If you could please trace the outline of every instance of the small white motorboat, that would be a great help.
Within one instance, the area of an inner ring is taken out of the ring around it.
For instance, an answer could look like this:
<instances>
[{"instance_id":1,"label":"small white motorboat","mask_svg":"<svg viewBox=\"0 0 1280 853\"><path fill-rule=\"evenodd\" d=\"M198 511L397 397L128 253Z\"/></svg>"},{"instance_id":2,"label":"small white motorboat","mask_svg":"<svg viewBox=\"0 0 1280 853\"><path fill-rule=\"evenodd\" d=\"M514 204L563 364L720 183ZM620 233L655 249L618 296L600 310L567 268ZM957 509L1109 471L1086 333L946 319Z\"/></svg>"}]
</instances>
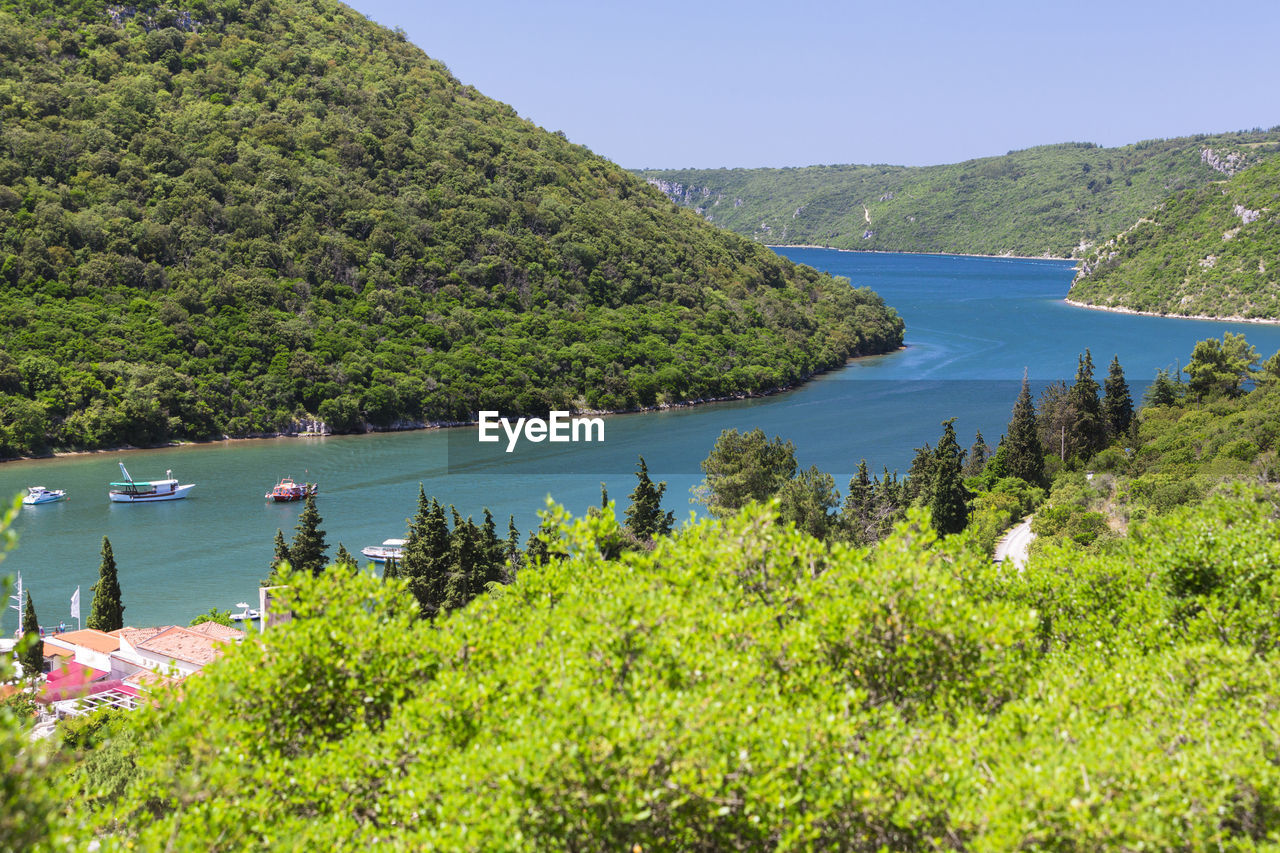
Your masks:
<instances>
[{"instance_id":1,"label":"small white motorboat","mask_svg":"<svg viewBox=\"0 0 1280 853\"><path fill-rule=\"evenodd\" d=\"M380 545L364 547L360 553L373 562L382 565L389 559L393 558L398 561L403 558L405 539L387 539Z\"/></svg>"},{"instance_id":2,"label":"small white motorboat","mask_svg":"<svg viewBox=\"0 0 1280 853\"><path fill-rule=\"evenodd\" d=\"M26 505L35 505L55 502L64 500L66 496L65 490L50 490L43 486L32 486L28 488L28 494L23 497L23 503Z\"/></svg>"},{"instance_id":3,"label":"small white motorboat","mask_svg":"<svg viewBox=\"0 0 1280 853\"><path fill-rule=\"evenodd\" d=\"M250 608L249 604L245 602L239 602L236 606L240 608L242 612L230 614L231 621L238 622L257 621L260 617L259 610Z\"/></svg>"}]
</instances>

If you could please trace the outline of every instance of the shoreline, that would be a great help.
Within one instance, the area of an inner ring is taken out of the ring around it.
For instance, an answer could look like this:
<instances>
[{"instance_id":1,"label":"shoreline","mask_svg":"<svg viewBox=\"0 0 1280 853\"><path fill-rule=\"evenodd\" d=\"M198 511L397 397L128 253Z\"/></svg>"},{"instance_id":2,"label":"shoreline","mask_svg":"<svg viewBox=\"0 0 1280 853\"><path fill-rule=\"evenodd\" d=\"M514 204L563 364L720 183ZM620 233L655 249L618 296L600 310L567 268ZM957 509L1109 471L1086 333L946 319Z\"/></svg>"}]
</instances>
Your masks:
<instances>
[{"instance_id":1,"label":"shoreline","mask_svg":"<svg viewBox=\"0 0 1280 853\"><path fill-rule=\"evenodd\" d=\"M956 257L990 259L1046 260L1063 261L1072 261L1079 262L1078 258L1052 256L1048 255L1029 256L1009 254L1000 254L996 255L986 254L946 252L917 252L863 249L845 249L813 244L764 244L767 248L776 249L798 248L805 249L820 249L847 253L868 254L900 254L945 257Z\"/></svg>"},{"instance_id":2,"label":"shoreline","mask_svg":"<svg viewBox=\"0 0 1280 853\"><path fill-rule=\"evenodd\" d=\"M344 433L317 433L287 432L267 433L244 436L229 436L201 441L193 440L174 441L149 447L124 446L83 450L57 450L43 456L13 458L0 460L0 465L106 453L126 453L173 448L207 446L219 443L247 442L288 438L321 438L370 435L386 433L462 428L475 425L477 421L437 421L405 423L387 428L370 428L362 432ZM845 367L859 359L880 357L908 349L906 343L882 353L873 353L849 357L843 364L812 372L788 385L774 387L761 392L747 392L710 398L702 398L617 410L572 410L575 416L606 416L639 414L768 397L797 389L816 377Z\"/></svg>"},{"instance_id":3,"label":"shoreline","mask_svg":"<svg viewBox=\"0 0 1280 853\"><path fill-rule=\"evenodd\" d=\"M1275 325L1280 324L1280 319L1250 318L1235 316L1192 315L1145 311L1117 306L1103 306L1086 303L1071 299L1067 297L1062 301L1071 306L1085 309L1140 316L1146 316L1167 319L1179 319L1215 322L1248 323L1266 325Z\"/></svg>"}]
</instances>

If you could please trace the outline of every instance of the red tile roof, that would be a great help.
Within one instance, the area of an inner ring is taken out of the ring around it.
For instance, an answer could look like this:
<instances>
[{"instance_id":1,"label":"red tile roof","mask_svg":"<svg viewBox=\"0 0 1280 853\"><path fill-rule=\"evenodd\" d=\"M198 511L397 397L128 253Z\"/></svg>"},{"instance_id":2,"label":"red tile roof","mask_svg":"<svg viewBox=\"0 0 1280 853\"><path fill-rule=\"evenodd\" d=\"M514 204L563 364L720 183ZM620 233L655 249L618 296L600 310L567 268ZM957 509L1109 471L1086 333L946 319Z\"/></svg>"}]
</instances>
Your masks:
<instances>
[{"instance_id":1,"label":"red tile roof","mask_svg":"<svg viewBox=\"0 0 1280 853\"><path fill-rule=\"evenodd\" d=\"M206 621L189 627L188 630L207 635L220 642L229 642L241 640L245 637L245 632L241 630L210 621Z\"/></svg>"},{"instance_id":2,"label":"red tile roof","mask_svg":"<svg viewBox=\"0 0 1280 853\"><path fill-rule=\"evenodd\" d=\"M103 653L110 653L116 651L121 647L119 637L93 629L83 629L53 635L52 639L54 639Z\"/></svg>"},{"instance_id":3,"label":"red tile roof","mask_svg":"<svg viewBox=\"0 0 1280 853\"><path fill-rule=\"evenodd\" d=\"M159 626L161 627L142 628L126 627L110 632L113 635L135 647L141 643L154 636L167 628L173 626Z\"/></svg>"},{"instance_id":4,"label":"red tile roof","mask_svg":"<svg viewBox=\"0 0 1280 853\"><path fill-rule=\"evenodd\" d=\"M215 660L220 654L218 641L208 635L177 626L172 626L160 632L137 646L140 651L147 651L173 659L203 666Z\"/></svg>"}]
</instances>

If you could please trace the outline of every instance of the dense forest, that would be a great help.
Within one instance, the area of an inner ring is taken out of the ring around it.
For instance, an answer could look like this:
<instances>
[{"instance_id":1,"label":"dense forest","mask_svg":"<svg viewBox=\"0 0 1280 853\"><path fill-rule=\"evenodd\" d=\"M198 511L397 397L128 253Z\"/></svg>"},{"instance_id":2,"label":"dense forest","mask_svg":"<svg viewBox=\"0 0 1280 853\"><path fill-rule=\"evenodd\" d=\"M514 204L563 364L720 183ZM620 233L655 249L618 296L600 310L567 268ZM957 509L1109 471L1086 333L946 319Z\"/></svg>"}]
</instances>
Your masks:
<instances>
[{"instance_id":1,"label":"dense forest","mask_svg":"<svg viewBox=\"0 0 1280 853\"><path fill-rule=\"evenodd\" d=\"M781 516L788 488L782 478L763 478L782 498L731 506L761 479L738 476L757 462L804 482L784 441L722 440L705 465L715 516L641 542L631 538L611 506L575 520L553 507L518 573L454 610L425 616L410 579L362 573L347 565L287 576L293 621L247 641L156 705L63 723L49 746L19 745L18 702L0 706L5 782L0 838L21 849L144 848L338 846L410 849L757 850L1257 849L1280 832L1276 603L1280 582L1279 355L1264 361L1238 335L1196 345L1186 378L1160 375L1128 424L1118 369L1096 383L1085 352L1066 403L1096 443L1039 455L1030 471L1011 464L1062 400L1047 388L1032 407L1025 385L1003 441L964 481L977 489L992 464L1031 490L1052 479L1050 498L1036 513L1063 528L1063 507L1083 492L1106 494L1101 536L1045 528L1025 568L993 563L975 527L944 536L931 501L915 502L869 546L842 536L816 536ZM943 437L932 458L960 462L953 437ZM440 515L421 497L420 519ZM1093 407L1109 427L1088 426Z\"/></svg>"},{"instance_id":2,"label":"dense forest","mask_svg":"<svg viewBox=\"0 0 1280 853\"><path fill-rule=\"evenodd\" d=\"M1110 241L1097 247L1083 262L1069 297L1088 304L1176 315L1280 319L1280 160L1272 159L1243 171L1226 181L1176 195Z\"/></svg>"},{"instance_id":3,"label":"dense forest","mask_svg":"<svg viewBox=\"0 0 1280 853\"><path fill-rule=\"evenodd\" d=\"M196 1L183 8L26 0L0 4L0 455L281 431L317 415L337 432L467 418L480 407L519 413L559 408L616 409L767 391L860 356L900 345L902 322L875 294L791 263L676 206L637 177L477 93L403 38L332 0Z\"/></svg>"},{"instance_id":4,"label":"dense forest","mask_svg":"<svg viewBox=\"0 0 1280 853\"><path fill-rule=\"evenodd\" d=\"M664 190L675 201L736 232L769 245L817 245L843 249L1071 257L1125 229L1177 190L1203 187L1280 151L1280 127L1269 130L1146 141L1110 149L1083 142L1042 146L954 164L923 167L880 165L835 165L798 168L645 170L638 173Z\"/></svg>"}]
</instances>

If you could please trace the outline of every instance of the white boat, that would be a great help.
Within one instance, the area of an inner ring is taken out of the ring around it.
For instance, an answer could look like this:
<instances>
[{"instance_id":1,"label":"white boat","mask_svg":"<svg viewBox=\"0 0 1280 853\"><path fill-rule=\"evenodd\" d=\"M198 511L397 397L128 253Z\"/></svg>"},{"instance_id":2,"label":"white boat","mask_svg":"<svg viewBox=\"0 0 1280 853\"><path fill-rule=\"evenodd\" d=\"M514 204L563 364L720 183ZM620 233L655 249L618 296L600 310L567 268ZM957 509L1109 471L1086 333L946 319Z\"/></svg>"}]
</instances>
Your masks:
<instances>
[{"instance_id":1,"label":"white boat","mask_svg":"<svg viewBox=\"0 0 1280 853\"><path fill-rule=\"evenodd\" d=\"M28 494L23 497L23 503L27 505L35 505L60 501L66 499L66 492L63 490L50 490L43 486L32 486L28 488Z\"/></svg>"},{"instance_id":2,"label":"white boat","mask_svg":"<svg viewBox=\"0 0 1280 853\"><path fill-rule=\"evenodd\" d=\"M375 563L382 564L393 558L398 561L402 559L405 542L405 539L387 539L380 545L364 547L360 553Z\"/></svg>"},{"instance_id":3,"label":"white boat","mask_svg":"<svg viewBox=\"0 0 1280 853\"><path fill-rule=\"evenodd\" d=\"M165 501L184 498L195 484L180 484L172 475L171 470L166 471L166 479L155 481L134 481L123 464L119 463L124 482L110 483L109 497L112 502L135 503Z\"/></svg>"},{"instance_id":4,"label":"white boat","mask_svg":"<svg viewBox=\"0 0 1280 853\"><path fill-rule=\"evenodd\" d=\"M258 610L250 608L247 602L242 602L235 605L240 608L242 612L230 614L230 620L234 622L240 622L255 621L259 619L260 615Z\"/></svg>"}]
</instances>

